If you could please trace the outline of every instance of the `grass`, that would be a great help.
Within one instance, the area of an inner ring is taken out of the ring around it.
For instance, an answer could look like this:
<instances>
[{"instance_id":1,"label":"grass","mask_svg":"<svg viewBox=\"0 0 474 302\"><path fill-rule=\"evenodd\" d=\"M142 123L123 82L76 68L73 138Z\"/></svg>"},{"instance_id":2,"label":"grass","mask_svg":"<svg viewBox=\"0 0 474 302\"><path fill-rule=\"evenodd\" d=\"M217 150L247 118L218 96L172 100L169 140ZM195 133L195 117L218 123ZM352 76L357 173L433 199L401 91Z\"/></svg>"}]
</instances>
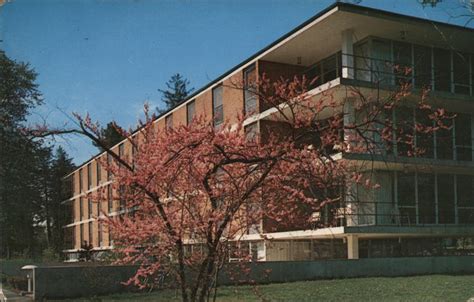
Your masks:
<instances>
[{"instance_id":1,"label":"grass","mask_svg":"<svg viewBox=\"0 0 474 302\"><path fill-rule=\"evenodd\" d=\"M468 275L458 276L440 275L387 278L366 278L310 281L278 284L260 285L256 289L262 296L255 295L255 288L251 286L228 286L219 288L217 301L227 302L254 301L374 301L465 301L474 296L474 275ZM149 293L133 293L117 294L89 299L80 299L68 301L181 301L174 290L166 290Z\"/></svg>"}]
</instances>

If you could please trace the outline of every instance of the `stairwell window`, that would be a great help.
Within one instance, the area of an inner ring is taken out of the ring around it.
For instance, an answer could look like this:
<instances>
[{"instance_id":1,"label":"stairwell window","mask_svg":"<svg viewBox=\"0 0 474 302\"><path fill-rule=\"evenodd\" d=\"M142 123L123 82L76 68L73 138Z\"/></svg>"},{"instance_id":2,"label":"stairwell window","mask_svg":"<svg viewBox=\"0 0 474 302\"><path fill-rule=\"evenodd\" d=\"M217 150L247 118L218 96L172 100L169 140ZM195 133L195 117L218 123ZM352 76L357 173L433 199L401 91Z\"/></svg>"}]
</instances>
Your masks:
<instances>
[{"instance_id":1,"label":"stairwell window","mask_svg":"<svg viewBox=\"0 0 474 302\"><path fill-rule=\"evenodd\" d=\"M224 119L223 104L223 89L222 85L218 86L212 90L213 104L213 116L214 126L218 126L223 123Z\"/></svg>"}]
</instances>

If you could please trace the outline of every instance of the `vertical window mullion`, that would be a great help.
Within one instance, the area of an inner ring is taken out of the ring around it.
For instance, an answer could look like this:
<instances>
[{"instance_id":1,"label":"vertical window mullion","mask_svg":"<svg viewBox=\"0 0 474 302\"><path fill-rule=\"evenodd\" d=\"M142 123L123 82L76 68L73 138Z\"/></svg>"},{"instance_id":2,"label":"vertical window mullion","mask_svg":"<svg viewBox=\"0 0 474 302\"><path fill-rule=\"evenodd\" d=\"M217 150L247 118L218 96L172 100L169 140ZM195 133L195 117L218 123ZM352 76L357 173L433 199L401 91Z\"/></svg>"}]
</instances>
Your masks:
<instances>
[{"instance_id":1,"label":"vertical window mullion","mask_svg":"<svg viewBox=\"0 0 474 302\"><path fill-rule=\"evenodd\" d=\"M415 203L416 221L417 226L419 223L419 207L418 186L418 172L415 172Z\"/></svg>"},{"instance_id":2,"label":"vertical window mullion","mask_svg":"<svg viewBox=\"0 0 474 302\"><path fill-rule=\"evenodd\" d=\"M472 97L474 89L473 86L473 73L474 71L472 69L473 55L471 54L469 54L469 90L470 88L469 95L471 95Z\"/></svg>"},{"instance_id":3,"label":"vertical window mullion","mask_svg":"<svg viewBox=\"0 0 474 302\"><path fill-rule=\"evenodd\" d=\"M451 93L453 93L455 92L454 81L454 73L453 52L454 51L450 50L450 89Z\"/></svg>"},{"instance_id":4,"label":"vertical window mullion","mask_svg":"<svg viewBox=\"0 0 474 302\"><path fill-rule=\"evenodd\" d=\"M410 43L411 47L411 69L412 83L412 87L415 87L415 77L416 73L415 66L415 59L414 48L414 44Z\"/></svg>"},{"instance_id":5,"label":"vertical window mullion","mask_svg":"<svg viewBox=\"0 0 474 302\"><path fill-rule=\"evenodd\" d=\"M439 224L439 208L438 191L438 173L435 173L435 183L434 187L435 193L435 224Z\"/></svg>"},{"instance_id":6,"label":"vertical window mullion","mask_svg":"<svg viewBox=\"0 0 474 302\"><path fill-rule=\"evenodd\" d=\"M431 47L431 89L433 92L436 88L435 87L435 71L434 54L434 47Z\"/></svg>"},{"instance_id":7,"label":"vertical window mullion","mask_svg":"<svg viewBox=\"0 0 474 302\"><path fill-rule=\"evenodd\" d=\"M454 175L454 197L455 215L455 224L459 224L458 209L458 196L457 179L458 175Z\"/></svg>"}]
</instances>

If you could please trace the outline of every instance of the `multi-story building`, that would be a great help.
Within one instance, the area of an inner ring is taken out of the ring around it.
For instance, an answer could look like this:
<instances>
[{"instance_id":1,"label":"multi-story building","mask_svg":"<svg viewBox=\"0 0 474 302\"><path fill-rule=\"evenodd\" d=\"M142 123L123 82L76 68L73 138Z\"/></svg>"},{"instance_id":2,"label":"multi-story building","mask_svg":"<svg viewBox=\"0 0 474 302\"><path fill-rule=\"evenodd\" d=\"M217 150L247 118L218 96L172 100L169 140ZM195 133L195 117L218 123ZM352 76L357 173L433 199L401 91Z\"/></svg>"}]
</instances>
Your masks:
<instances>
[{"instance_id":1,"label":"multi-story building","mask_svg":"<svg viewBox=\"0 0 474 302\"><path fill-rule=\"evenodd\" d=\"M431 87L429 101L455 114L453 127L425 136L415 133L415 143L423 144L427 151L423 155L407 157L403 146L395 143L392 151L369 157L364 154L343 154L340 159L349 158L354 161L370 161L373 169L373 177L381 188L360 192L357 202L344 192L345 200L336 206L329 205L318 213L310 213L316 221L326 220L323 228L303 227L280 229L262 224L259 229L272 241L264 241L258 233L244 236L245 247L261 261L296 260L339 258L421 256L473 253L474 219L474 30L458 26L337 2L196 92L179 105L158 117L154 123L160 128L189 124L194 115L204 115L217 126L225 120L236 121L238 113L245 112L251 116L244 122L249 130L259 132L269 129L275 109L268 108L254 95L233 87L232 83L242 81L246 83L265 74L269 79L290 78L296 75L319 76L310 91L314 98L324 93L330 93L341 99L352 97L349 91L354 87L368 91L379 88L382 92L393 90L398 76L392 66L399 64L410 67L411 71L406 77L415 90L427 86ZM70 239L69 259L74 259L84 240L92 244L96 252L113 249L113 241L106 227L99 223L100 210L114 216L126 211L122 203L112 198L110 175L100 166L98 160L107 154L101 153L83 164L66 178L72 182L73 195L63 203L73 212L73 221L65 227ZM423 118L418 111L409 107L391 113L393 119L413 121ZM107 199L98 204L89 202L85 194L100 188L108 188ZM132 156L128 141L123 141L112 148L122 156ZM349 114L356 115L353 109Z\"/></svg>"}]
</instances>

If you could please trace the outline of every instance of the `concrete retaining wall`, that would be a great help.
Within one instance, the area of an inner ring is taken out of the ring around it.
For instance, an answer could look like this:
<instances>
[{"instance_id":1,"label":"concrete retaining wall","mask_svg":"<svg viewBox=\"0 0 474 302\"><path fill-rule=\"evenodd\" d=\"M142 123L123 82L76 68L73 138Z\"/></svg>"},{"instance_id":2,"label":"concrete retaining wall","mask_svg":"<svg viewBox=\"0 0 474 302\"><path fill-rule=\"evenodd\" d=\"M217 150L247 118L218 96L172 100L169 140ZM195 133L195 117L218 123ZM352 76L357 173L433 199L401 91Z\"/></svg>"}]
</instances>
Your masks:
<instances>
[{"instance_id":1,"label":"concrete retaining wall","mask_svg":"<svg viewBox=\"0 0 474 302\"><path fill-rule=\"evenodd\" d=\"M352 260L343 259L339 260L286 262L265 262L246 264L229 264L220 275L219 285L229 285L237 283L254 282L261 283L286 282L307 280L341 278L385 276L401 276L431 274L474 274L474 256L452 256L448 257L379 258ZM63 298L100 295L119 292L127 289L122 283L130 278L136 270L137 266L65 266L63 267L40 267L35 270L35 298L39 299L43 297L52 298ZM250 273L246 275L240 273L243 267L250 268Z\"/></svg>"},{"instance_id":2,"label":"concrete retaining wall","mask_svg":"<svg viewBox=\"0 0 474 302\"><path fill-rule=\"evenodd\" d=\"M222 272L220 279L220 284L231 284L237 282L248 282L267 283L288 282L306 280L361 277L425 275L426 274L474 274L474 256L454 256L450 257L422 257L400 258L377 258L353 260L343 259L338 260L316 261L278 262L262 262L249 264L250 271L250 275L234 274L239 271L239 265L233 263L231 273Z\"/></svg>"},{"instance_id":3,"label":"concrete retaining wall","mask_svg":"<svg viewBox=\"0 0 474 302\"><path fill-rule=\"evenodd\" d=\"M122 283L127 281L137 270L137 266L114 266L110 265L94 266L63 266L39 267L35 269L35 275L34 296L36 300L40 300L44 298L65 298L101 295L120 292L127 289Z\"/></svg>"}]
</instances>

